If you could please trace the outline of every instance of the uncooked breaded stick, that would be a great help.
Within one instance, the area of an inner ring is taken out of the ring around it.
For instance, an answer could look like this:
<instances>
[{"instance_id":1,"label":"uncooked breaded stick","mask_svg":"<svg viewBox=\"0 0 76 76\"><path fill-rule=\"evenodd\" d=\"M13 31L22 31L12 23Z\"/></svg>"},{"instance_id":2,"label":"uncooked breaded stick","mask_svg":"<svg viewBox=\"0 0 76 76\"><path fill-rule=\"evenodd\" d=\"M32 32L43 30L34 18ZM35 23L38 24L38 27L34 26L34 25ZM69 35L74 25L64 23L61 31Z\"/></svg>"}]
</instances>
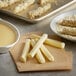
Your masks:
<instances>
[{"instance_id":1,"label":"uncooked breaded stick","mask_svg":"<svg viewBox=\"0 0 76 76\"><path fill-rule=\"evenodd\" d=\"M36 59L37 59L39 63L45 63L45 59L42 54L40 50L39 48L36 54ZM34 47L36 43L35 42L33 38L31 41L32 48L33 47Z\"/></svg>"},{"instance_id":2,"label":"uncooked breaded stick","mask_svg":"<svg viewBox=\"0 0 76 76\"><path fill-rule=\"evenodd\" d=\"M38 7L37 9L29 11L28 14L28 15L30 19L34 19L40 17L41 16L51 8L51 3L50 5L49 3L41 7Z\"/></svg>"},{"instance_id":3,"label":"uncooked breaded stick","mask_svg":"<svg viewBox=\"0 0 76 76\"><path fill-rule=\"evenodd\" d=\"M68 35L76 36L76 28L74 27L61 26L58 25L57 27L57 31L60 33Z\"/></svg>"},{"instance_id":4,"label":"uncooked breaded stick","mask_svg":"<svg viewBox=\"0 0 76 76\"><path fill-rule=\"evenodd\" d=\"M14 10L14 13L18 13L24 10L35 2L35 0L24 0L20 3L22 4L17 5Z\"/></svg>"},{"instance_id":5,"label":"uncooked breaded stick","mask_svg":"<svg viewBox=\"0 0 76 76\"><path fill-rule=\"evenodd\" d=\"M38 0L38 2L40 5L44 5L44 4L56 2L56 0Z\"/></svg>"},{"instance_id":6,"label":"uncooked breaded stick","mask_svg":"<svg viewBox=\"0 0 76 76\"><path fill-rule=\"evenodd\" d=\"M0 8L6 7L10 5L15 3L16 2L21 1L19 0L0 0Z\"/></svg>"},{"instance_id":7,"label":"uncooked breaded stick","mask_svg":"<svg viewBox=\"0 0 76 76\"><path fill-rule=\"evenodd\" d=\"M49 36L47 34L43 34L36 44L31 51L30 50L29 56L33 58L34 57L41 46L47 38Z\"/></svg>"},{"instance_id":8,"label":"uncooked breaded stick","mask_svg":"<svg viewBox=\"0 0 76 76\"><path fill-rule=\"evenodd\" d=\"M59 48L64 48L65 47L65 43L63 42L58 41L53 39L48 39L50 38L46 39L44 43L48 45L53 46ZM32 34L32 37L36 38L40 38L40 36L38 35Z\"/></svg>"},{"instance_id":9,"label":"uncooked breaded stick","mask_svg":"<svg viewBox=\"0 0 76 76\"><path fill-rule=\"evenodd\" d=\"M30 49L30 44L31 40L30 39L26 39L24 47L22 54L20 58L20 61L25 62L26 62L28 53Z\"/></svg>"}]
</instances>

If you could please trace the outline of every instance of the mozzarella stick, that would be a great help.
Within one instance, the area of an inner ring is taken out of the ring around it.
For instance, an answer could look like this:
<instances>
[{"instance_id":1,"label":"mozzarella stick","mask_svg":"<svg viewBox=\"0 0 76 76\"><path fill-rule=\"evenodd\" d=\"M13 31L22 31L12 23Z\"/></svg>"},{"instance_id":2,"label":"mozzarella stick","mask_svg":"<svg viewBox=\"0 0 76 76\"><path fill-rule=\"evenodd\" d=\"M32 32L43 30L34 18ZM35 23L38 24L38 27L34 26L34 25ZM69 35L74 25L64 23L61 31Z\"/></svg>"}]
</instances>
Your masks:
<instances>
[{"instance_id":1,"label":"mozzarella stick","mask_svg":"<svg viewBox=\"0 0 76 76\"><path fill-rule=\"evenodd\" d=\"M63 49L65 47L65 43L63 42L58 41L53 39L48 39L50 38L46 39L44 43L48 45L52 46ZM38 35L32 34L32 37L36 38L40 38L40 36Z\"/></svg>"},{"instance_id":2,"label":"mozzarella stick","mask_svg":"<svg viewBox=\"0 0 76 76\"><path fill-rule=\"evenodd\" d=\"M39 63L45 63L45 59L42 54L40 50L39 48L36 54L36 59L37 59ZM32 47L34 47L36 43L35 42L32 38L31 43Z\"/></svg>"},{"instance_id":3,"label":"mozzarella stick","mask_svg":"<svg viewBox=\"0 0 76 76\"><path fill-rule=\"evenodd\" d=\"M46 47L42 44L41 48L40 48L42 52L49 61L54 61L54 57L53 56Z\"/></svg>"},{"instance_id":4,"label":"mozzarella stick","mask_svg":"<svg viewBox=\"0 0 76 76\"><path fill-rule=\"evenodd\" d=\"M27 55L30 49L30 41L31 43L30 39L26 39L26 41L24 47L22 54L20 58L20 61L25 62L26 62L27 58Z\"/></svg>"},{"instance_id":5,"label":"mozzarella stick","mask_svg":"<svg viewBox=\"0 0 76 76\"><path fill-rule=\"evenodd\" d=\"M56 0L38 0L38 2L40 5L44 5L44 4L56 2Z\"/></svg>"},{"instance_id":6,"label":"mozzarella stick","mask_svg":"<svg viewBox=\"0 0 76 76\"><path fill-rule=\"evenodd\" d=\"M22 4L17 5L14 10L14 13L18 13L24 10L35 2L35 0L24 0L20 3Z\"/></svg>"},{"instance_id":7,"label":"mozzarella stick","mask_svg":"<svg viewBox=\"0 0 76 76\"><path fill-rule=\"evenodd\" d=\"M33 58L34 57L41 46L47 38L49 36L47 34L43 34L36 44L31 51L30 50L29 56Z\"/></svg>"},{"instance_id":8,"label":"mozzarella stick","mask_svg":"<svg viewBox=\"0 0 76 76\"><path fill-rule=\"evenodd\" d=\"M76 28L74 27L61 26L58 25L57 27L57 31L60 33L67 35L69 35L76 36Z\"/></svg>"},{"instance_id":9,"label":"mozzarella stick","mask_svg":"<svg viewBox=\"0 0 76 76\"><path fill-rule=\"evenodd\" d=\"M40 48L45 57L50 61L54 61L54 57L53 56L46 47L42 44ZM35 39L36 42L39 40Z\"/></svg>"},{"instance_id":10,"label":"mozzarella stick","mask_svg":"<svg viewBox=\"0 0 76 76\"><path fill-rule=\"evenodd\" d=\"M34 19L39 17L43 15L45 13L51 8L51 3L50 5L49 3L41 7L38 7L38 8L28 12L28 16L30 19Z\"/></svg>"}]
</instances>

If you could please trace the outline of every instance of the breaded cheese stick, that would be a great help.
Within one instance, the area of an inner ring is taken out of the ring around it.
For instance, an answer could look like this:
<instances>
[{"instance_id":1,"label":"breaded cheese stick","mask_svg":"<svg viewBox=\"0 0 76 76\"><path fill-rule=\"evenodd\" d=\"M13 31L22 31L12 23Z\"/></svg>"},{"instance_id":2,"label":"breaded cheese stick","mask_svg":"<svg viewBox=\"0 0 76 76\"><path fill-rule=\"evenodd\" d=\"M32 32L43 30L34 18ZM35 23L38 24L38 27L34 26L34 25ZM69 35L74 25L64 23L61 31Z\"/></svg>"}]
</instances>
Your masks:
<instances>
[{"instance_id":1,"label":"breaded cheese stick","mask_svg":"<svg viewBox=\"0 0 76 76\"><path fill-rule=\"evenodd\" d=\"M41 6L42 5L49 3L55 2L57 0L38 0L38 2Z\"/></svg>"},{"instance_id":2,"label":"breaded cheese stick","mask_svg":"<svg viewBox=\"0 0 76 76\"><path fill-rule=\"evenodd\" d=\"M57 26L57 31L60 33L68 35L76 36L76 28L74 27L61 26Z\"/></svg>"},{"instance_id":3,"label":"breaded cheese stick","mask_svg":"<svg viewBox=\"0 0 76 76\"><path fill-rule=\"evenodd\" d=\"M58 22L59 25L64 26L72 27L76 27L76 20L62 20Z\"/></svg>"},{"instance_id":4,"label":"breaded cheese stick","mask_svg":"<svg viewBox=\"0 0 76 76\"><path fill-rule=\"evenodd\" d=\"M0 0L0 8L6 7L10 5L15 3L16 2L21 1L19 0Z\"/></svg>"},{"instance_id":5,"label":"breaded cheese stick","mask_svg":"<svg viewBox=\"0 0 76 76\"><path fill-rule=\"evenodd\" d=\"M26 39L24 47L22 54L20 58L20 61L25 62L26 62L28 53L30 49L30 44L31 40L30 39Z\"/></svg>"},{"instance_id":6,"label":"breaded cheese stick","mask_svg":"<svg viewBox=\"0 0 76 76\"><path fill-rule=\"evenodd\" d=\"M71 27L76 27L76 15L71 15L73 16L67 16L63 19L62 19L57 22L59 25Z\"/></svg>"},{"instance_id":7,"label":"breaded cheese stick","mask_svg":"<svg viewBox=\"0 0 76 76\"><path fill-rule=\"evenodd\" d=\"M50 61L54 61L54 57L53 56L46 47L42 44L40 48L45 57ZM39 40L35 39L36 42Z\"/></svg>"},{"instance_id":8,"label":"breaded cheese stick","mask_svg":"<svg viewBox=\"0 0 76 76\"><path fill-rule=\"evenodd\" d=\"M34 19L39 17L45 13L51 8L51 3L50 5L49 3L41 7L39 7L36 9L32 10L28 12L28 16L30 19Z\"/></svg>"},{"instance_id":9,"label":"breaded cheese stick","mask_svg":"<svg viewBox=\"0 0 76 76\"><path fill-rule=\"evenodd\" d=\"M41 46L47 38L49 36L47 34L43 34L36 44L31 51L30 50L29 56L33 58L34 57Z\"/></svg>"},{"instance_id":10,"label":"breaded cheese stick","mask_svg":"<svg viewBox=\"0 0 76 76\"><path fill-rule=\"evenodd\" d=\"M63 42L58 41L53 39L48 39L50 38L46 39L44 43L48 45L53 46L58 48L62 48L61 49L65 47L65 43ZM32 37L36 38L40 38L40 36L38 35L32 34Z\"/></svg>"},{"instance_id":11,"label":"breaded cheese stick","mask_svg":"<svg viewBox=\"0 0 76 76\"><path fill-rule=\"evenodd\" d=\"M14 13L18 13L24 10L35 2L35 0L24 0L20 3L22 4L17 5L14 10Z\"/></svg>"},{"instance_id":12,"label":"breaded cheese stick","mask_svg":"<svg viewBox=\"0 0 76 76\"><path fill-rule=\"evenodd\" d=\"M70 39L71 40L76 40L76 36L66 35L63 34L64 37L65 35L65 37Z\"/></svg>"},{"instance_id":13,"label":"breaded cheese stick","mask_svg":"<svg viewBox=\"0 0 76 76\"><path fill-rule=\"evenodd\" d=\"M36 54L36 59L37 59L39 63L45 63L45 59L42 54L40 50L39 48ZM36 43L33 38L32 40L31 38L31 43L32 47L34 47Z\"/></svg>"}]
</instances>

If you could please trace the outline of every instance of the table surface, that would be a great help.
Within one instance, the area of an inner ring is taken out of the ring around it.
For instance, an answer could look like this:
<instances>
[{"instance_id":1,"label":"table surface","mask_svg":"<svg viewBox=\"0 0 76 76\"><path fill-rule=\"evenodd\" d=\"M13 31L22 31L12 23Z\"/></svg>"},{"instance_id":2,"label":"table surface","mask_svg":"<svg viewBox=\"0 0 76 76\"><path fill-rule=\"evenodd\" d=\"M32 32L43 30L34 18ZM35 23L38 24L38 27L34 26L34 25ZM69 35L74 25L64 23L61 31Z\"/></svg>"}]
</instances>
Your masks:
<instances>
[{"instance_id":1,"label":"table surface","mask_svg":"<svg viewBox=\"0 0 76 76\"><path fill-rule=\"evenodd\" d=\"M22 73L18 73L18 72L12 59L9 53L0 55L0 76L76 76L76 43L74 42L68 41L64 39L63 40L66 44L66 49L72 51L73 53L73 69L70 71L54 71L50 72L52 71L46 72L34 72ZM3 19L8 21L15 25L19 30L21 35L28 32L42 31L42 32L50 34L54 34L51 30L49 25L50 25L51 20L56 16L62 13L67 11L76 9L76 4L72 5L69 7L61 11L60 11L57 13L42 21L35 24L30 24L22 20L18 19L16 19L5 14L1 13L0 14L0 18L4 18Z\"/></svg>"}]
</instances>

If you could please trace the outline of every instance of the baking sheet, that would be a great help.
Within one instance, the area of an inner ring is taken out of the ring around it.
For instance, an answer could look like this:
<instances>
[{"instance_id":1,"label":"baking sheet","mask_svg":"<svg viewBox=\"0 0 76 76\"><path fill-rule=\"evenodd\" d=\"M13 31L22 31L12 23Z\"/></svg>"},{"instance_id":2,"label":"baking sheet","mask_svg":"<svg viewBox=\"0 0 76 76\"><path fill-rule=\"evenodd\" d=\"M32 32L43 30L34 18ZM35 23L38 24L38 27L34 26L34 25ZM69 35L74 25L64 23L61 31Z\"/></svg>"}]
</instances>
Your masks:
<instances>
[{"instance_id":1,"label":"baking sheet","mask_svg":"<svg viewBox=\"0 0 76 76\"><path fill-rule=\"evenodd\" d=\"M40 21L46 18L59 11L71 5L76 2L75 0L57 0L57 1L56 5L55 3L52 3L52 8L46 13L40 17L39 17L35 19L31 19L27 16L27 12L31 10L36 8L37 6L38 8L38 4L35 3L35 4L30 7L28 8L30 9L27 9L17 14L14 14L13 11L14 8L18 3L12 5L6 8L4 8L0 9L0 11L8 14L15 17L25 20L29 22L33 22L32 23Z\"/></svg>"}]
</instances>

